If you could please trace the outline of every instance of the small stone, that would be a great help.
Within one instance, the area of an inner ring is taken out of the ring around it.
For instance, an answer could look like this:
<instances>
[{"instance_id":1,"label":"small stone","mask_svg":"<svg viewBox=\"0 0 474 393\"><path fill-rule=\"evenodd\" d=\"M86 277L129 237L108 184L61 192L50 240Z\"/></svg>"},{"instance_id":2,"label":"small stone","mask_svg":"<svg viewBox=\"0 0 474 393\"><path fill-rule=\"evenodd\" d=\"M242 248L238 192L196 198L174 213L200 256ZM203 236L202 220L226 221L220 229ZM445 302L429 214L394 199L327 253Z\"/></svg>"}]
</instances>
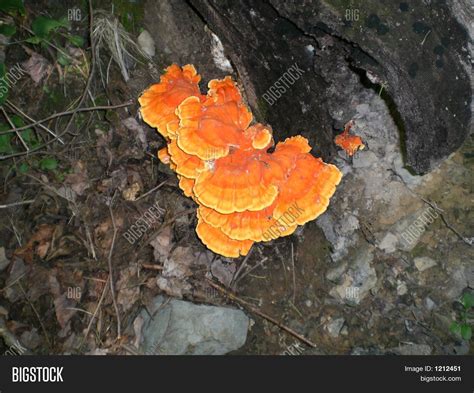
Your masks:
<instances>
[{"instance_id":1,"label":"small stone","mask_svg":"<svg viewBox=\"0 0 474 393\"><path fill-rule=\"evenodd\" d=\"M339 279L346 270L347 268L347 263L342 263L337 266L328 270L326 273L326 279L330 281L335 282Z\"/></svg>"},{"instance_id":2,"label":"small stone","mask_svg":"<svg viewBox=\"0 0 474 393\"><path fill-rule=\"evenodd\" d=\"M380 249L387 253L392 253L396 250L396 246L398 242L398 238L393 233L389 232L388 232L379 244L378 247Z\"/></svg>"},{"instance_id":3,"label":"small stone","mask_svg":"<svg viewBox=\"0 0 474 393\"><path fill-rule=\"evenodd\" d=\"M338 337L345 322L345 318L337 318L332 320L326 325L326 329L331 337Z\"/></svg>"},{"instance_id":4,"label":"small stone","mask_svg":"<svg viewBox=\"0 0 474 393\"><path fill-rule=\"evenodd\" d=\"M141 49L145 54L151 58L155 55L155 43L149 32L147 30L143 30L141 34L139 35L137 40L139 45Z\"/></svg>"},{"instance_id":5,"label":"small stone","mask_svg":"<svg viewBox=\"0 0 474 393\"><path fill-rule=\"evenodd\" d=\"M307 306L308 308L312 306L313 304L313 302L312 301L308 299L308 300L305 301L306 308Z\"/></svg>"},{"instance_id":6,"label":"small stone","mask_svg":"<svg viewBox=\"0 0 474 393\"><path fill-rule=\"evenodd\" d=\"M430 311L434 309L437 306L435 302L429 297L428 296L425 300L425 304L426 308Z\"/></svg>"},{"instance_id":7,"label":"small stone","mask_svg":"<svg viewBox=\"0 0 474 393\"><path fill-rule=\"evenodd\" d=\"M428 269L437 265L436 261L429 257L418 257L414 259L414 263L417 269L421 272L422 272Z\"/></svg>"},{"instance_id":8,"label":"small stone","mask_svg":"<svg viewBox=\"0 0 474 393\"><path fill-rule=\"evenodd\" d=\"M401 296L405 295L408 291L408 289L406 283L401 281L397 281L397 293L400 297Z\"/></svg>"},{"instance_id":9,"label":"small stone","mask_svg":"<svg viewBox=\"0 0 474 393\"><path fill-rule=\"evenodd\" d=\"M375 269L370 265L374 258L373 253L373 246L360 249L355 256L348 269L341 277L339 284L334 287L329 291L330 295L345 302L352 304L359 304L376 285L377 283L377 275Z\"/></svg>"}]
</instances>

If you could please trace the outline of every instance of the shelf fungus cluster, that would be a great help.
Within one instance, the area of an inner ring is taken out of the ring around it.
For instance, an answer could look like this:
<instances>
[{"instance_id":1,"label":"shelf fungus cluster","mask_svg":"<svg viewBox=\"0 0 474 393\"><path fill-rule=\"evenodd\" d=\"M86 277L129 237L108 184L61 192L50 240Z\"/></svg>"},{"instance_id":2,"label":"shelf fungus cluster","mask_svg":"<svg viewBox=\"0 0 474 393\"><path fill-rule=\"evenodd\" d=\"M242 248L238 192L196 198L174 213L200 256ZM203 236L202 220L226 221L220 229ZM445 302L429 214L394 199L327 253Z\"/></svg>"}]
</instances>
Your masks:
<instances>
[{"instance_id":1,"label":"shelf fungus cluster","mask_svg":"<svg viewBox=\"0 0 474 393\"><path fill-rule=\"evenodd\" d=\"M209 82L207 95L201 94L198 85L200 78L192 64L181 67L172 64L161 78L159 83L148 88L139 99L143 120L158 131L167 140L167 146L158 152L159 159L177 173L180 188L198 204L196 232L200 239L210 250L227 257L237 257L247 254L254 242L267 241L292 234L298 226L316 218L325 211L342 175L334 165L327 164L310 154L311 147L303 136L294 136L274 145L271 127L259 123L251 125L253 117L243 100L238 88L230 77Z\"/></svg>"}]
</instances>

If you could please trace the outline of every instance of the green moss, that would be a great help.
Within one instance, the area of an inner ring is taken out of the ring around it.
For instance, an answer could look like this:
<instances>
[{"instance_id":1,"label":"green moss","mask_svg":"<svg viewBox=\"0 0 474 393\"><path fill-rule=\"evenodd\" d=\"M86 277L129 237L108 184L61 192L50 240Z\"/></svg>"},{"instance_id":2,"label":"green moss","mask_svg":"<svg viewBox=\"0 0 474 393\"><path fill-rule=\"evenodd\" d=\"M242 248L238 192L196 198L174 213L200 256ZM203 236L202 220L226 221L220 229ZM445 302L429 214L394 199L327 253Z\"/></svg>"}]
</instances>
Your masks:
<instances>
[{"instance_id":1,"label":"green moss","mask_svg":"<svg viewBox=\"0 0 474 393\"><path fill-rule=\"evenodd\" d=\"M128 32L135 33L139 33L139 32L144 15L144 8L145 0L112 0L113 10L114 8L114 13L119 19L121 23Z\"/></svg>"},{"instance_id":2,"label":"green moss","mask_svg":"<svg viewBox=\"0 0 474 393\"><path fill-rule=\"evenodd\" d=\"M426 256L426 255L428 251L427 247L423 242L422 244L421 242L417 244L411 252L411 256L414 258L420 257L422 256Z\"/></svg>"},{"instance_id":3,"label":"green moss","mask_svg":"<svg viewBox=\"0 0 474 393\"><path fill-rule=\"evenodd\" d=\"M265 121L266 119L267 114L270 108L269 109L269 104L263 98L259 98L257 101L257 106L259 107L255 109L257 109L257 113L255 113L255 118L256 116L257 121Z\"/></svg>"}]
</instances>

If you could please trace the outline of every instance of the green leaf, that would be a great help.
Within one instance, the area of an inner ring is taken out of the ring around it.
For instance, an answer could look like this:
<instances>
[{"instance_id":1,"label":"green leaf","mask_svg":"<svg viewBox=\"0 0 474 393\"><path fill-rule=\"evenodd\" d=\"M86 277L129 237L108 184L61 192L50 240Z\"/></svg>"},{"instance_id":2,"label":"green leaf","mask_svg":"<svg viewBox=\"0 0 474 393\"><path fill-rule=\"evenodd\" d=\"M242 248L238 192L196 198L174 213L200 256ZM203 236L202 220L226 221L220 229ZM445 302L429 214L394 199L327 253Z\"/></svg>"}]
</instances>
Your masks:
<instances>
[{"instance_id":1,"label":"green leaf","mask_svg":"<svg viewBox=\"0 0 474 393\"><path fill-rule=\"evenodd\" d=\"M23 127L25 124L23 120L20 116L16 115L12 115L14 116L11 116L11 120L15 127Z\"/></svg>"},{"instance_id":2,"label":"green leaf","mask_svg":"<svg viewBox=\"0 0 474 393\"><path fill-rule=\"evenodd\" d=\"M13 149L11 145L11 134L2 134L4 135L0 135L0 153L12 153L13 151Z\"/></svg>"},{"instance_id":3,"label":"green leaf","mask_svg":"<svg viewBox=\"0 0 474 393\"><path fill-rule=\"evenodd\" d=\"M463 296L461 301L466 310L470 309L470 308L474 307L474 296L472 293L468 292L465 292Z\"/></svg>"},{"instance_id":4,"label":"green leaf","mask_svg":"<svg viewBox=\"0 0 474 393\"><path fill-rule=\"evenodd\" d=\"M2 24L0 26L0 34L2 34L6 36L11 36L16 33L16 28L14 25Z\"/></svg>"},{"instance_id":5,"label":"green leaf","mask_svg":"<svg viewBox=\"0 0 474 393\"><path fill-rule=\"evenodd\" d=\"M69 60L63 53L59 53L58 57L57 61L58 59L59 64L63 65L61 66L66 66L70 64Z\"/></svg>"},{"instance_id":6,"label":"green leaf","mask_svg":"<svg viewBox=\"0 0 474 393\"><path fill-rule=\"evenodd\" d=\"M83 37L76 35L68 35L67 37L70 42L75 46L79 47L83 47L85 42L83 38Z\"/></svg>"},{"instance_id":7,"label":"green leaf","mask_svg":"<svg viewBox=\"0 0 474 393\"><path fill-rule=\"evenodd\" d=\"M58 171L56 171L55 174L56 180L60 182L64 182L65 178L65 175L62 173Z\"/></svg>"},{"instance_id":8,"label":"green leaf","mask_svg":"<svg viewBox=\"0 0 474 393\"><path fill-rule=\"evenodd\" d=\"M23 139L29 147L33 149L37 147L39 144L39 142L36 137L32 129L27 129L23 131L20 131L20 134Z\"/></svg>"},{"instance_id":9,"label":"green leaf","mask_svg":"<svg viewBox=\"0 0 474 393\"><path fill-rule=\"evenodd\" d=\"M37 36L32 36L34 37L31 37L25 40L27 42L33 44L37 44L41 42L41 38Z\"/></svg>"},{"instance_id":10,"label":"green leaf","mask_svg":"<svg viewBox=\"0 0 474 393\"><path fill-rule=\"evenodd\" d=\"M43 38L47 38L52 31L54 31L60 27L68 27L69 25L65 19L59 20L52 19L44 16L39 16L32 23L31 27L33 31L38 37Z\"/></svg>"},{"instance_id":11,"label":"green leaf","mask_svg":"<svg viewBox=\"0 0 474 393\"><path fill-rule=\"evenodd\" d=\"M0 3L0 11L3 11L7 13L12 14L19 13L20 15L24 15L25 13L25 9L22 0L2 0Z\"/></svg>"},{"instance_id":12,"label":"green leaf","mask_svg":"<svg viewBox=\"0 0 474 393\"><path fill-rule=\"evenodd\" d=\"M18 170L21 173L25 173L29 170L29 166L28 164L23 162L19 165Z\"/></svg>"},{"instance_id":13,"label":"green leaf","mask_svg":"<svg viewBox=\"0 0 474 393\"><path fill-rule=\"evenodd\" d=\"M8 85L4 78L6 73L5 65L4 63L0 63L0 105L4 105L3 104L7 98L8 94Z\"/></svg>"},{"instance_id":14,"label":"green leaf","mask_svg":"<svg viewBox=\"0 0 474 393\"><path fill-rule=\"evenodd\" d=\"M470 340L472 336L472 330L470 326L465 324L464 323L461 327L461 335L464 340Z\"/></svg>"},{"instance_id":15,"label":"green leaf","mask_svg":"<svg viewBox=\"0 0 474 393\"><path fill-rule=\"evenodd\" d=\"M40 169L45 170L53 170L57 168L58 164L57 160L53 158L45 158L40 161Z\"/></svg>"},{"instance_id":16,"label":"green leaf","mask_svg":"<svg viewBox=\"0 0 474 393\"><path fill-rule=\"evenodd\" d=\"M461 334L461 325L458 323L454 321L454 323L453 321L450 327L450 331L454 334L457 335Z\"/></svg>"}]
</instances>

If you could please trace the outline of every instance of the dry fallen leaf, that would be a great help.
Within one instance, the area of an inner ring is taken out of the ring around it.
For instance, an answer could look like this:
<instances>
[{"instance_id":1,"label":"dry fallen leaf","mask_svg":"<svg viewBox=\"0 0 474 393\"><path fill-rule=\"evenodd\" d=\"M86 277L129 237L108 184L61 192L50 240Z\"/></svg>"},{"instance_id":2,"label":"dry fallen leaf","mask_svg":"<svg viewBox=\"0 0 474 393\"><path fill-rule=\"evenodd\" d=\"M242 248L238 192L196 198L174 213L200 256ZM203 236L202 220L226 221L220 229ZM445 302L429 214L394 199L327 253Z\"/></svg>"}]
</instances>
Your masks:
<instances>
[{"instance_id":1,"label":"dry fallen leaf","mask_svg":"<svg viewBox=\"0 0 474 393\"><path fill-rule=\"evenodd\" d=\"M131 186L124 189L122 193L123 198L128 201L135 201L138 193L139 193L140 189L140 185L138 182L134 182Z\"/></svg>"},{"instance_id":2,"label":"dry fallen leaf","mask_svg":"<svg viewBox=\"0 0 474 393\"><path fill-rule=\"evenodd\" d=\"M132 117L130 117L124 120L123 119L123 123L127 129L135 133L136 136L140 143L141 143L143 150L147 150L146 149L148 145L146 137L146 135L143 128L137 121L137 120Z\"/></svg>"},{"instance_id":3,"label":"dry fallen leaf","mask_svg":"<svg viewBox=\"0 0 474 393\"><path fill-rule=\"evenodd\" d=\"M46 256L51 244L51 243L56 226L51 225L47 224L41 224L37 230L27 243L22 247L15 250L14 255L15 255L21 258L26 262L31 263L35 254L42 258Z\"/></svg>"},{"instance_id":4,"label":"dry fallen leaf","mask_svg":"<svg viewBox=\"0 0 474 393\"><path fill-rule=\"evenodd\" d=\"M54 269L49 277L50 291L54 298L54 302L56 317L62 329L64 329L69 321L75 314L78 310L70 309L76 306L76 301L67 298L67 293L62 292L60 285L56 277L56 272Z\"/></svg>"},{"instance_id":5,"label":"dry fallen leaf","mask_svg":"<svg viewBox=\"0 0 474 393\"><path fill-rule=\"evenodd\" d=\"M171 226L166 226L154 239L150 241L150 245L154 248L154 261L160 262L166 258L167 258L172 247L172 230Z\"/></svg>"},{"instance_id":6,"label":"dry fallen leaf","mask_svg":"<svg viewBox=\"0 0 474 393\"><path fill-rule=\"evenodd\" d=\"M216 278L223 284L226 286L229 286L236 271L235 263L231 262L230 263L226 263L219 259L216 259L211 266L211 271L212 275Z\"/></svg>"},{"instance_id":7,"label":"dry fallen leaf","mask_svg":"<svg viewBox=\"0 0 474 393\"><path fill-rule=\"evenodd\" d=\"M70 185L71 189L78 195L83 195L86 189L90 187L89 179L87 174L87 170L86 166L84 162L79 160L74 163L73 168L74 173L66 175L65 182L66 184Z\"/></svg>"},{"instance_id":8,"label":"dry fallen leaf","mask_svg":"<svg viewBox=\"0 0 474 393\"><path fill-rule=\"evenodd\" d=\"M117 303L122 306L122 311L125 312L132 308L134 304L138 301L140 294L140 287L137 281L137 267L134 265L120 271L120 277L116 284L116 287L118 292L117 299Z\"/></svg>"},{"instance_id":9,"label":"dry fallen leaf","mask_svg":"<svg viewBox=\"0 0 474 393\"><path fill-rule=\"evenodd\" d=\"M39 54L35 52L31 51L30 58L26 61L22 63L22 67L30 76L37 85L45 76L51 72L52 66L44 57Z\"/></svg>"}]
</instances>

